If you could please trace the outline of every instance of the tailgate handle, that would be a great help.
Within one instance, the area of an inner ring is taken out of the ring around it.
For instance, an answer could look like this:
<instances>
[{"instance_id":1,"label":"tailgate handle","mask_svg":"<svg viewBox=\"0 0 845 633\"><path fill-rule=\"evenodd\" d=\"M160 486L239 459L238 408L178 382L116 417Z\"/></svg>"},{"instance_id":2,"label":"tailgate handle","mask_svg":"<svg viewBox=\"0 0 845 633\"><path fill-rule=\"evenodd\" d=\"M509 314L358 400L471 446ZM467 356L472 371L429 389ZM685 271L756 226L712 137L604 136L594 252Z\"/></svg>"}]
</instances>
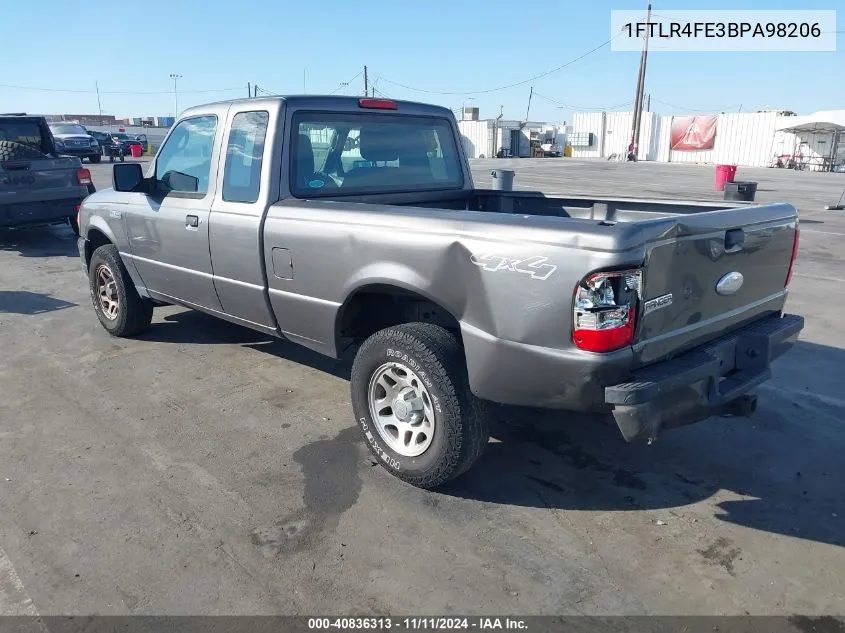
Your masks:
<instances>
[{"instance_id":1,"label":"tailgate handle","mask_svg":"<svg viewBox=\"0 0 845 633\"><path fill-rule=\"evenodd\" d=\"M28 170L31 168L31 164L27 162L28 163L12 163L8 162L3 165L4 170L9 171L15 171Z\"/></svg>"},{"instance_id":2,"label":"tailgate handle","mask_svg":"<svg viewBox=\"0 0 845 633\"><path fill-rule=\"evenodd\" d=\"M728 230L725 235L725 252L728 253L742 250L745 238L744 232L742 228Z\"/></svg>"}]
</instances>

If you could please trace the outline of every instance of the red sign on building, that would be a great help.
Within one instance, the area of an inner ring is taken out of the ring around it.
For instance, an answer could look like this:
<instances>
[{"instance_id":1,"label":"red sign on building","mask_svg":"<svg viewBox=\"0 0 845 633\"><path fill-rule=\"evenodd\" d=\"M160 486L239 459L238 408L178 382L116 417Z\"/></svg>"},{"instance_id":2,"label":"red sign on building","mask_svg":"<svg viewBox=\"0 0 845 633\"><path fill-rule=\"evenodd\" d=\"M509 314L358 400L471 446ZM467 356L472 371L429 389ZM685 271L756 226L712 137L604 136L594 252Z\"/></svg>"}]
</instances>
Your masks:
<instances>
[{"instance_id":1,"label":"red sign on building","mask_svg":"<svg viewBox=\"0 0 845 633\"><path fill-rule=\"evenodd\" d=\"M670 146L673 151L691 151L710 150L714 149L717 123L717 115L705 115L702 116L673 117L670 138Z\"/></svg>"}]
</instances>

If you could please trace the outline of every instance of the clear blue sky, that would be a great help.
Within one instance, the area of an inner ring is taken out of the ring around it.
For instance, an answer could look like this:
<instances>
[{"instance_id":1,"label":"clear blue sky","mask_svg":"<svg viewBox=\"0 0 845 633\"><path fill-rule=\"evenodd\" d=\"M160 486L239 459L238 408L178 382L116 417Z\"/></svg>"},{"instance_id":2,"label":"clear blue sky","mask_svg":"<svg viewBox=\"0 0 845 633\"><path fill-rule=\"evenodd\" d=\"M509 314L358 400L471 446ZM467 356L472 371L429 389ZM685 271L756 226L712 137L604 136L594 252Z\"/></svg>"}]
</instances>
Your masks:
<instances>
[{"instance_id":1,"label":"clear blue sky","mask_svg":"<svg viewBox=\"0 0 845 633\"><path fill-rule=\"evenodd\" d=\"M611 51L609 46L556 73L510 89L475 95L439 95L401 88L391 81L436 92L473 92L514 83L555 68L610 39L610 9L645 9L645 0L570 2L559 0L425 0L331 0L299 2L280 0L175 0L58 2L54 0L5 0L3 10L5 63L0 74L0 111L85 114L98 112L95 80L100 85L103 113L121 116L172 115L174 108L172 73L178 73L179 108L219 99L246 96L248 81L275 93L302 93L304 70L308 93L329 93L367 66L378 91L392 97L428 101L459 109L463 104L479 106L483 118L496 116L503 105L505 118L524 119L531 84L536 92L529 117L533 120L569 120L572 107L607 108L633 101L639 53ZM651 53L645 90L652 95L652 110L667 113L781 107L802 113L845 107L845 40L840 32L835 53ZM654 1L654 12L676 9L839 9L837 30L845 29L845 5L839 0L711 0L699 3ZM338 94L359 94L364 84L360 75ZM158 94L114 94L122 90ZM6 85L55 90L11 89Z\"/></svg>"}]
</instances>

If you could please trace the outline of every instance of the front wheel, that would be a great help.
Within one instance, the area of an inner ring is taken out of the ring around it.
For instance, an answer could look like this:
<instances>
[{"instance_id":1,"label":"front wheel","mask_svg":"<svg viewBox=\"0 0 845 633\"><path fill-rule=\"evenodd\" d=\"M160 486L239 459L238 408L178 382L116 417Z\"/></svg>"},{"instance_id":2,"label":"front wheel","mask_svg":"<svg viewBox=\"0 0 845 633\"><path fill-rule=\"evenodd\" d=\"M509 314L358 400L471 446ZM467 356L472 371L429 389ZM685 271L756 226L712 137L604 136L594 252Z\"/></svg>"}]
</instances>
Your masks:
<instances>
[{"instance_id":1,"label":"front wheel","mask_svg":"<svg viewBox=\"0 0 845 633\"><path fill-rule=\"evenodd\" d=\"M366 340L355 357L350 381L353 410L371 451L391 474L417 487L428 489L435 488L463 474L478 460L487 444L489 433L482 403L470 391L462 348L453 334L441 327L426 323L409 323L381 330Z\"/></svg>"},{"instance_id":2,"label":"front wheel","mask_svg":"<svg viewBox=\"0 0 845 633\"><path fill-rule=\"evenodd\" d=\"M140 297L120 257L117 247L111 244L98 247L93 253L89 267L89 283L92 300L96 314L103 327L112 335L120 337L128 337L141 332L150 325L153 311L153 304L151 300Z\"/></svg>"}]
</instances>

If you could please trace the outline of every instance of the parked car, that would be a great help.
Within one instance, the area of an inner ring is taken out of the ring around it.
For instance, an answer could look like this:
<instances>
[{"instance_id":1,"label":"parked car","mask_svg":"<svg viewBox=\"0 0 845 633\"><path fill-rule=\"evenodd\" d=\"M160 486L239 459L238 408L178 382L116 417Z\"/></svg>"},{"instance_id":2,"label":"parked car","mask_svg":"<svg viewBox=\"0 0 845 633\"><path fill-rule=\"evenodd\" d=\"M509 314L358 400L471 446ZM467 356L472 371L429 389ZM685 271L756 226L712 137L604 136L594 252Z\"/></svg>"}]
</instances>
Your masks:
<instances>
[{"instance_id":1,"label":"parked car","mask_svg":"<svg viewBox=\"0 0 845 633\"><path fill-rule=\"evenodd\" d=\"M91 163L100 163L101 155L99 144L93 136L82 126L78 124L62 123L50 123L49 128L55 140L55 145L58 152L65 155L77 156L81 159L88 158Z\"/></svg>"},{"instance_id":2,"label":"parked car","mask_svg":"<svg viewBox=\"0 0 845 633\"><path fill-rule=\"evenodd\" d=\"M149 150L149 143L146 134L141 134L136 136L135 136L134 140L138 141L141 144L143 153L146 154Z\"/></svg>"},{"instance_id":3,"label":"parked car","mask_svg":"<svg viewBox=\"0 0 845 633\"><path fill-rule=\"evenodd\" d=\"M89 134L97 141L101 151L101 155L106 155L104 149L105 147L114 143L109 133L97 131L89 130Z\"/></svg>"},{"instance_id":4,"label":"parked car","mask_svg":"<svg viewBox=\"0 0 845 633\"><path fill-rule=\"evenodd\" d=\"M155 305L174 302L338 358L354 350L350 384L352 409L369 448L389 472L418 487L434 488L470 469L488 442L487 402L612 414L625 440L654 439L662 429L719 415L751 415L757 402L752 390L770 377L770 363L789 350L803 329L803 317L783 313L798 246L798 215L791 204L743 204L579 197L475 188L454 116L448 109L417 103L365 98L296 96L226 102L188 109L171 130L145 176L139 163L116 164L111 190L97 192L82 204L79 250L89 281L96 317L109 334L130 337L149 327ZM312 138L327 148L316 161Z\"/></svg>"},{"instance_id":5,"label":"parked car","mask_svg":"<svg viewBox=\"0 0 845 633\"><path fill-rule=\"evenodd\" d=\"M55 146L56 142L44 116L19 116L0 116L0 227L13 227L67 223L78 232L78 209L83 199L95 190L89 170L83 167L79 157L60 155Z\"/></svg>"},{"instance_id":6,"label":"parked car","mask_svg":"<svg viewBox=\"0 0 845 633\"><path fill-rule=\"evenodd\" d=\"M124 155L128 156L131 155L131 145L143 146L141 142L131 137L127 134L122 132L113 132L110 133L113 140L120 145Z\"/></svg>"}]
</instances>

